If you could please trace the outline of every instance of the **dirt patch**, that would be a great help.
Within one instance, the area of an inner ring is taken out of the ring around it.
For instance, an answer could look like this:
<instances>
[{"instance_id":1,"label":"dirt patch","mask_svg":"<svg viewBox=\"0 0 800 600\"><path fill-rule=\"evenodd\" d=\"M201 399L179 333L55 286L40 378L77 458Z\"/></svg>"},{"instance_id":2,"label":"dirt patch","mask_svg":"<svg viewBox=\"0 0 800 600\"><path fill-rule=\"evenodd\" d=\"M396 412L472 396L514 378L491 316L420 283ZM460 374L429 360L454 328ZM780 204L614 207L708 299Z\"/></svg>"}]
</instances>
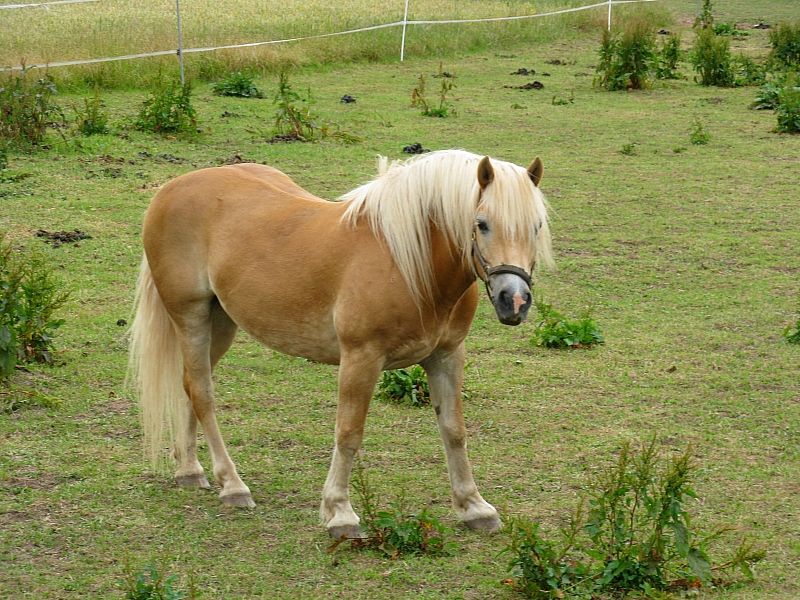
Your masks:
<instances>
[{"instance_id":1,"label":"dirt patch","mask_svg":"<svg viewBox=\"0 0 800 600\"><path fill-rule=\"evenodd\" d=\"M524 68L520 68L516 71L509 74L514 75L532 76L536 74L536 71L533 69L529 69L522 67Z\"/></svg>"},{"instance_id":2,"label":"dirt patch","mask_svg":"<svg viewBox=\"0 0 800 600\"><path fill-rule=\"evenodd\" d=\"M576 61L569 61L558 59L551 59L553 60L548 60L544 62L547 64L558 66L567 66L576 64Z\"/></svg>"},{"instance_id":3,"label":"dirt patch","mask_svg":"<svg viewBox=\"0 0 800 600\"><path fill-rule=\"evenodd\" d=\"M222 119L233 118L241 118L241 115L237 113L233 113L228 111L224 111L221 116Z\"/></svg>"},{"instance_id":4,"label":"dirt patch","mask_svg":"<svg viewBox=\"0 0 800 600\"><path fill-rule=\"evenodd\" d=\"M36 236L45 238L45 243L51 243L54 248L59 247L64 243L73 243L87 239L91 239L93 237L77 229L76 230L70 231L49 232L45 230L37 230Z\"/></svg>"},{"instance_id":5,"label":"dirt patch","mask_svg":"<svg viewBox=\"0 0 800 600\"><path fill-rule=\"evenodd\" d=\"M295 133L288 133L284 134L277 134L267 141L270 143L280 143L282 142L289 143L305 141Z\"/></svg>"}]
</instances>

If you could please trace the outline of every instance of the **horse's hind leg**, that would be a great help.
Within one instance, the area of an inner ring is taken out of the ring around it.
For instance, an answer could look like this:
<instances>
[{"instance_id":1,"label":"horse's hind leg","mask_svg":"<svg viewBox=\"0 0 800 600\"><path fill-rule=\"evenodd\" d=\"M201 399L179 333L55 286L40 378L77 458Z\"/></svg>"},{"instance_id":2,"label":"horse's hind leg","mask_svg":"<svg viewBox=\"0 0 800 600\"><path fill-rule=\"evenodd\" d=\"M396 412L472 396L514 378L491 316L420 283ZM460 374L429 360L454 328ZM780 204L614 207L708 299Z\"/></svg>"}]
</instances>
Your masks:
<instances>
[{"instance_id":1,"label":"horse's hind leg","mask_svg":"<svg viewBox=\"0 0 800 600\"><path fill-rule=\"evenodd\" d=\"M485 501L480 494L474 481L466 449L466 431L461 400L465 354L463 341L457 350L451 352L437 351L422 363L427 374L431 397L444 447L451 485L453 505L460 519L470 528L495 532L502 524L494 507Z\"/></svg>"},{"instance_id":2,"label":"horse's hind leg","mask_svg":"<svg viewBox=\"0 0 800 600\"><path fill-rule=\"evenodd\" d=\"M211 375L213 367L230 345L236 332L235 326L214 301L203 300L184 307L179 317L174 319L183 357L184 367L184 388L190 400L196 420L189 418L181 433L186 451L186 457L189 463L196 462L196 422L202 426L212 459L214 478L221 486L220 498L225 505L244 507L255 506L249 489L240 478L226 448L216 419Z\"/></svg>"},{"instance_id":3,"label":"horse's hind leg","mask_svg":"<svg viewBox=\"0 0 800 600\"><path fill-rule=\"evenodd\" d=\"M182 487L197 487L206 489L211 487L197 456L197 419L191 401L187 398L184 406L177 408L184 413L176 419L178 427L177 436L173 450L173 456L178 466L175 476L176 482ZM211 311L211 337L210 358L212 372L217 363L230 347L235 337L238 327L230 318L215 298L212 302Z\"/></svg>"}]
</instances>

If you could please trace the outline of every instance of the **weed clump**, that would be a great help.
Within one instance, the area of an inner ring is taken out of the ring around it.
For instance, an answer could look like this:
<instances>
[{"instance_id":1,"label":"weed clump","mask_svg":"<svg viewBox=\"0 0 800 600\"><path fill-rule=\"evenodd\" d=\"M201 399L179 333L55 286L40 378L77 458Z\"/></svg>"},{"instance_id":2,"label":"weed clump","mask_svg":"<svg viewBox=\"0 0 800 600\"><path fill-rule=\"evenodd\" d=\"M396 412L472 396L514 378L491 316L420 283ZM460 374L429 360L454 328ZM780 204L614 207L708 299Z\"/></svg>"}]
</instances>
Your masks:
<instances>
[{"instance_id":1,"label":"weed clump","mask_svg":"<svg viewBox=\"0 0 800 600\"><path fill-rule=\"evenodd\" d=\"M454 549L453 543L448 538L453 532L424 509L412 513L407 507L405 497L402 492L398 501L390 504L391 510L385 511L378 510L376 497L371 487L366 471L358 461L353 474L353 487L363 508L361 525L364 537L350 539L351 547L357 549L377 549L390 559L396 559L401 555L425 555L438 556L450 554ZM332 552L348 538L342 538L331 545L327 551Z\"/></svg>"},{"instance_id":2,"label":"weed clump","mask_svg":"<svg viewBox=\"0 0 800 600\"><path fill-rule=\"evenodd\" d=\"M788 325L784 330L782 334L785 340L789 343L796 344L800 344L800 312L796 323Z\"/></svg>"},{"instance_id":3,"label":"weed clump","mask_svg":"<svg viewBox=\"0 0 800 600\"><path fill-rule=\"evenodd\" d=\"M0 82L0 146L7 147L12 146L25 151L44 142L48 122L55 116L63 116L59 107L54 103L53 98L58 92L52 76L48 73L43 77L32 81L28 76L28 71L23 70L20 75L6 74Z\"/></svg>"},{"instance_id":4,"label":"weed clump","mask_svg":"<svg viewBox=\"0 0 800 600\"><path fill-rule=\"evenodd\" d=\"M704 130L703 125L699 118L695 118L694 125L689 137L692 145L707 145L710 140L710 134Z\"/></svg>"},{"instance_id":5,"label":"weed clump","mask_svg":"<svg viewBox=\"0 0 800 600\"><path fill-rule=\"evenodd\" d=\"M125 600L182 600L187 599L192 600L199 595L195 587L193 574L189 578L189 588L186 592L176 588L181 576L175 574L166 576L173 561L166 556L157 560L153 560L144 567L142 571L134 572L126 558L124 577L118 582L125 595Z\"/></svg>"},{"instance_id":6,"label":"weed clump","mask_svg":"<svg viewBox=\"0 0 800 600\"><path fill-rule=\"evenodd\" d=\"M769 35L772 48L769 57L773 61L786 68L796 67L800 66L800 20L793 24L787 23L782 23L770 31Z\"/></svg>"},{"instance_id":7,"label":"weed clump","mask_svg":"<svg viewBox=\"0 0 800 600\"><path fill-rule=\"evenodd\" d=\"M655 39L655 28L649 20L638 18L627 23L621 37L614 36L608 30L604 30L600 50L600 60L597 67L598 76L595 81L597 85L609 91L629 89L640 89L648 86L658 63Z\"/></svg>"},{"instance_id":8,"label":"weed clump","mask_svg":"<svg viewBox=\"0 0 800 600\"><path fill-rule=\"evenodd\" d=\"M406 369L391 370L383 372L382 377L377 386L376 397L380 400L398 404L407 403L415 407L427 406L430 402L430 393L425 372L421 366L414 365Z\"/></svg>"},{"instance_id":9,"label":"weed clump","mask_svg":"<svg viewBox=\"0 0 800 600\"><path fill-rule=\"evenodd\" d=\"M104 109L104 105L99 96L98 90L96 88L92 99L84 98L84 107L82 108L75 106L77 131L84 136L109 133L108 120L108 114Z\"/></svg>"},{"instance_id":10,"label":"weed clump","mask_svg":"<svg viewBox=\"0 0 800 600\"><path fill-rule=\"evenodd\" d=\"M255 84L254 81L255 77L241 72L235 72L229 74L219 82L211 84L212 90L215 95L224 96L250 98L263 98L263 94Z\"/></svg>"},{"instance_id":11,"label":"weed clump","mask_svg":"<svg viewBox=\"0 0 800 600\"><path fill-rule=\"evenodd\" d=\"M63 290L61 282L56 278L52 269L41 254L32 252L22 253L15 251L4 238L0 236L0 379L9 377L18 362L36 362L52 364L52 338L54 331L63 324L65 320L54 317L54 313L65 304L69 293Z\"/></svg>"},{"instance_id":12,"label":"weed clump","mask_svg":"<svg viewBox=\"0 0 800 600\"><path fill-rule=\"evenodd\" d=\"M536 301L535 305L538 311L540 320L534 330L533 344L550 348L572 348L589 347L593 345L604 343L604 336L588 313L577 321L570 321L543 301Z\"/></svg>"},{"instance_id":13,"label":"weed clump","mask_svg":"<svg viewBox=\"0 0 800 600\"><path fill-rule=\"evenodd\" d=\"M424 76L420 75L417 87L412 90L411 106L420 109L423 116L444 118L456 112L451 103L447 100L447 96L455 86L455 75L442 71L442 65L440 62L438 75L434 76L440 78L439 100L437 106L426 97L426 81Z\"/></svg>"},{"instance_id":14,"label":"weed clump","mask_svg":"<svg viewBox=\"0 0 800 600\"><path fill-rule=\"evenodd\" d=\"M686 498L697 498L692 488L692 479L698 468L692 457L691 445L681 454L665 459L654 435L650 442L641 444L637 451L629 441L624 442L616 461L607 465L590 480L587 497L581 500L567 528L562 529L560 543L547 541L539 532L540 525L521 518L511 519L506 529L512 539L503 552L511 554L509 566L512 577L508 584L531 598L593 598L600 594L610 594L615 597L636 593L655 598L673 591L693 589L723 583L722 573L739 569L748 580L754 577L752 566L764 558L766 552L744 539L727 561L715 564L708 554L713 543L735 528L723 525L706 534L693 530L691 517L685 507Z\"/></svg>"},{"instance_id":15,"label":"weed clump","mask_svg":"<svg viewBox=\"0 0 800 600\"><path fill-rule=\"evenodd\" d=\"M196 112L191 102L192 86L189 82L182 84L176 81L168 82L159 79L149 98L144 103L135 122L135 127L142 131L164 134L193 133L197 130Z\"/></svg>"}]
</instances>

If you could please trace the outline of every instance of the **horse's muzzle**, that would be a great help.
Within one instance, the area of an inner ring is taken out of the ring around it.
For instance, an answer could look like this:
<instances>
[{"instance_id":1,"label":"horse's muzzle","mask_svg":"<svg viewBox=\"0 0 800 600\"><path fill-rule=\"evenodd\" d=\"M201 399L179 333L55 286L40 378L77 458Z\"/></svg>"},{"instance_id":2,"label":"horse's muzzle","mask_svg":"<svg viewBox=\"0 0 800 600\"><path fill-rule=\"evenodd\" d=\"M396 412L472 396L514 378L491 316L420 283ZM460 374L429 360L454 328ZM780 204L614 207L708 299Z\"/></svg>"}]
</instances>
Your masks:
<instances>
[{"instance_id":1,"label":"horse's muzzle","mask_svg":"<svg viewBox=\"0 0 800 600\"><path fill-rule=\"evenodd\" d=\"M529 285L519 276L512 273L498 273L490 277L489 284L491 291L491 300L501 323L508 325L518 325L526 319L533 299Z\"/></svg>"}]
</instances>

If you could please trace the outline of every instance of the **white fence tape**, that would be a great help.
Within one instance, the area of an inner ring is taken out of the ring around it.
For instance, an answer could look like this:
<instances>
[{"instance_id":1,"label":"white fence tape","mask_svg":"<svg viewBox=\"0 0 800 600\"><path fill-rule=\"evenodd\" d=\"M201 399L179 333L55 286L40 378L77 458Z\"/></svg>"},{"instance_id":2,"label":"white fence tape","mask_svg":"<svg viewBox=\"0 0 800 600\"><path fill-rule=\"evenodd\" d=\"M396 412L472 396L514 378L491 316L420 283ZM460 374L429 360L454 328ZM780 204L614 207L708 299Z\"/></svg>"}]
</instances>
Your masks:
<instances>
[{"instance_id":1,"label":"white fence tape","mask_svg":"<svg viewBox=\"0 0 800 600\"><path fill-rule=\"evenodd\" d=\"M5 9L12 9L32 7L42 7L49 10L49 5L71 4L75 3L96 2L100 0L59 0L50 2L36 3L15 4L7 5L0 5L0 10Z\"/></svg>"},{"instance_id":2,"label":"white fence tape","mask_svg":"<svg viewBox=\"0 0 800 600\"><path fill-rule=\"evenodd\" d=\"M602 7L620 4L646 2L655 2L660 0L607 0L607 1L585 6L559 10L546 13L538 13L527 15L474 19L430 20L406 20L354 29L345 31L328 33L302 37L228 45L167 50L102 58L54 62L43 64L26 65L23 69L45 68L82 65L169 55L176 55L232 49L247 48L331 37L395 27L405 27L409 25L432 25L507 21L545 17ZM23 70L22 66L4 67L5 70ZM71 0L75 1L97 1L95 0Z\"/></svg>"}]
</instances>

